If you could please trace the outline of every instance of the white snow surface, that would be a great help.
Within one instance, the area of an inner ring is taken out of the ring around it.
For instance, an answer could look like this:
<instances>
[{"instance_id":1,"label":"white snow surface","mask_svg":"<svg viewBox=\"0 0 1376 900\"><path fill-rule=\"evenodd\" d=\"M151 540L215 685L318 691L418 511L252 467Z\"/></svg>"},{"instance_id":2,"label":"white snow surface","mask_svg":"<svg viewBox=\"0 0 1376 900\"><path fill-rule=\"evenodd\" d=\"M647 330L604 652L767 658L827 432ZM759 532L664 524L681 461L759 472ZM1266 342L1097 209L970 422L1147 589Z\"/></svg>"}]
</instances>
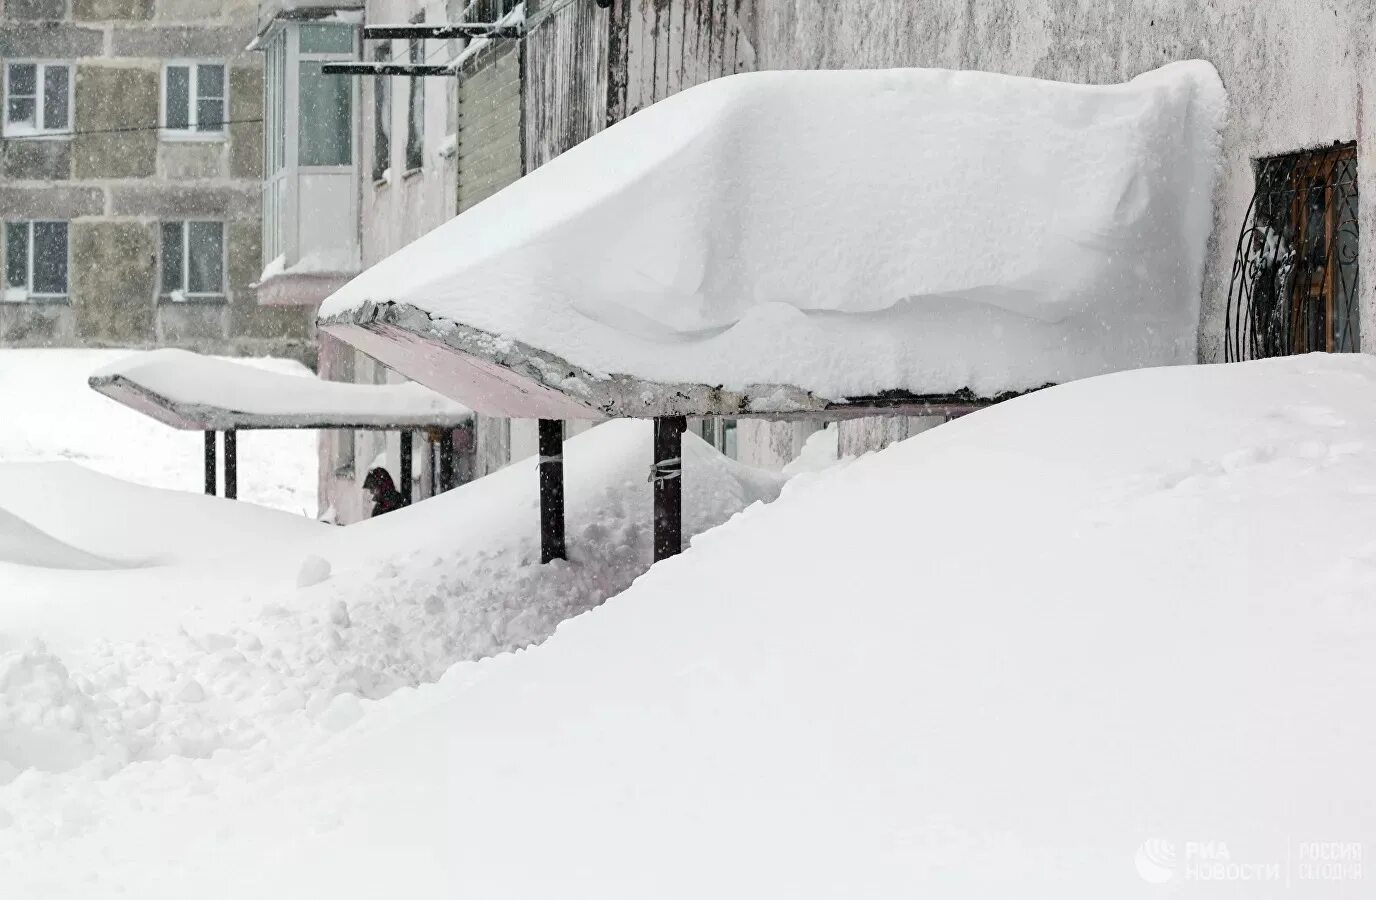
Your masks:
<instances>
[{"instance_id":1,"label":"white snow surface","mask_svg":"<svg viewBox=\"0 0 1376 900\"><path fill-rule=\"evenodd\" d=\"M168 400L187 416L210 415L222 410L231 418L267 425L326 420L356 425L423 424L459 423L472 417L470 409L415 382L382 385L336 382L318 378L303 367L299 372L272 371L226 358L207 356L175 348L163 348L131 354L108 364L90 374L93 382L119 377Z\"/></svg>"},{"instance_id":2,"label":"white snow surface","mask_svg":"<svg viewBox=\"0 0 1376 900\"><path fill-rule=\"evenodd\" d=\"M883 451L791 482L777 502L751 507L532 649L444 668L489 622L493 652L549 625L550 578L585 598L588 567L525 567L502 541L534 516L533 470L500 474L370 524L337 530L345 543L317 555L376 572L334 576L229 630L57 655L33 644L0 657L0 755L21 772L0 794L0 896L235 898L515 897L1063 898L1360 896L1363 882L1305 880L1299 852L1312 841L1373 844L1376 740L1376 359L1338 355L1134 371L1053 388L962 418ZM629 578L627 529L643 530L646 425L617 421L571 441L570 474L598 467L599 501L574 482L570 547ZM743 506L744 474L689 437L686 511ZM1194 879L1190 844L1228 853L1228 864L1275 867L1277 882ZM1146 842L1178 850L1167 866L1133 859ZM98 573L107 597L126 572ZM638 517L615 513L631 497Z\"/></svg>"},{"instance_id":3,"label":"white snow surface","mask_svg":"<svg viewBox=\"0 0 1376 900\"><path fill-rule=\"evenodd\" d=\"M513 650L544 640L558 623L624 590L651 561L650 422L622 420L594 428L566 443L569 561L538 565L538 485L534 458L384 517L341 529L235 501L132 486L67 464L0 465L0 496L8 514L70 547L130 563L128 568L95 572L59 570L0 558L0 897L105 897L126 889L141 897L166 896L153 869L105 843L131 821L168 824L186 803L217 796L227 799L246 787L243 777L269 777L302 751L325 748L379 699L412 694L412 686L435 682L456 663ZM691 536L719 524L748 505L777 496L784 479L731 462L693 435L685 438L685 532ZM268 884L263 897L322 896L305 887ZM164 883L174 895L199 863L189 855L171 867L191 866Z\"/></svg>"},{"instance_id":4,"label":"white snow surface","mask_svg":"<svg viewBox=\"0 0 1376 900\"><path fill-rule=\"evenodd\" d=\"M158 488L196 492L203 491L203 435L173 429L110 401L89 388L87 378L96 370L131 356L128 349L0 349L0 454L0 464L65 461L130 482ZM317 451L315 430L248 432L239 435L239 500L313 517L317 511ZM237 363L285 376L310 375L309 370L297 361L277 358L244 358ZM0 507L7 507L7 497L0 493Z\"/></svg>"},{"instance_id":5,"label":"white snow surface","mask_svg":"<svg viewBox=\"0 0 1376 900\"><path fill-rule=\"evenodd\" d=\"M596 374L744 389L791 384L835 401L895 389L936 394L969 387L984 396L1133 367L1192 362L1225 96L1216 71L1206 62L1183 62L1114 86L1084 86L985 73L919 69L748 73L714 80L652 105L590 139L361 274L324 303L320 318L345 320L364 303L398 302L550 353Z\"/></svg>"}]
</instances>

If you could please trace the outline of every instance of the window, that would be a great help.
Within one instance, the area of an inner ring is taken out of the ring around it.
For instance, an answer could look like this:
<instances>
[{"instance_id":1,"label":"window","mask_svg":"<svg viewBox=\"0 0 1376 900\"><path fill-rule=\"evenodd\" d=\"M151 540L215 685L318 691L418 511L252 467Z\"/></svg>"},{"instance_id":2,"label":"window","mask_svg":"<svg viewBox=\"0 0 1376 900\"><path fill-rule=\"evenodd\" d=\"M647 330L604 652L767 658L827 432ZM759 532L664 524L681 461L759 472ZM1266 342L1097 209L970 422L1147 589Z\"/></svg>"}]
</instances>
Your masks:
<instances>
[{"instance_id":1,"label":"window","mask_svg":"<svg viewBox=\"0 0 1376 900\"><path fill-rule=\"evenodd\" d=\"M391 93L391 77L372 77L374 97L373 109L374 121L374 139L372 177L375 182L385 178L390 167ZM390 45L383 44L376 47L374 51L374 60L380 63L389 62L391 57Z\"/></svg>"},{"instance_id":2,"label":"window","mask_svg":"<svg viewBox=\"0 0 1376 900\"><path fill-rule=\"evenodd\" d=\"M68 293L68 226L66 222L44 221L7 221L5 225L5 244L6 300L17 301L32 299L64 299Z\"/></svg>"},{"instance_id":3,"label":"window","mask_svg":"<svg viewBox=\"0 0 1376 900\"><path fill-rule=\"evenodd\" d=\"M25 62L9 62L5 69L5 133L10 135L59 134L70 131L71 122L72 90L71 66L65 63Z\"/></svg>"},{"instance_id":4,"label":"window","mask_svg":"<svg viewBox=\"0 0 1376 900\"><path fill-rule=\"evenodd\" d=\"M405 167L407 171L419 169L423 166L424 148L424 78L412 76L409 80L408 129L405 151ZM408 51L409 62L413 65L420 65L424 63L423 40L410 40Z\"/></svg>"},{"instance_id":5,"label":"window","mask_svg":"<svg viewBox=\"0 0 1376 900\"><path fill-rule=\"evenodd\" d=\"M298 166L347 166L352 164L352 115L353 83L349 76L323 74L324 62L353 57L354 33L352 26L327 24L300 25L298 37L299 60L298 103Z\"/></svg>"},{"instance_id":6,"label":"window","mask_svg":"<svg viewBox=\"0 0 1376 900\"><path fill-rule=\"evenodd\" d=\"M225 65L217 63L177 63L167 65L164 70L163 101L163 124L165 136L218 137L224 133L226 114L226 86Z\"/></svg>"},{"instance_id":7,"label":"window","mask_svg":"<svg viewBox=\"0 0 1376 900\"><path fill-rule=\"evenodd\" d=\"M164 222L161 226L161 293L175 300L194 298L221 298L224 294L224 250L223 223L214 221Z\"/></svg>"},{"instance_id":8,"label":"window","mask_svg":"<svg viewBox=\"0 0 1376 900\"><path fill-rule=\"evenodd\" d=\"M1320 351L1355 352L1360 349L1358 311L1358 193L1356 144L1348 143L1258 160L1256 164L1256 191L1238 245L1228 302L1225 337L1225 357L1228 361Z\"/></svg>"}]
</instances>

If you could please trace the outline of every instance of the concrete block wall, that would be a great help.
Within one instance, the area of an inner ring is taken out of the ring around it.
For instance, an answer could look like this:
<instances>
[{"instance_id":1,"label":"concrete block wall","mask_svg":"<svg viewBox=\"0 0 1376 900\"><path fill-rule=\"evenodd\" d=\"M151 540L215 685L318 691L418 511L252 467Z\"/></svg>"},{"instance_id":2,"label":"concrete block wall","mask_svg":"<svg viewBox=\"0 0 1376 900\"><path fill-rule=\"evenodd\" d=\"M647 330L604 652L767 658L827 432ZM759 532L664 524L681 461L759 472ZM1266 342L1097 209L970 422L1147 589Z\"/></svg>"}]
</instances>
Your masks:
<instances>
[{"instance_id":1,"label":"concrete block wall","mask_svg":"<svg viewBox=\"0 0 1376 900\"><path fill-rule=\"evenodd\" d=\"M0 5L0 63L19 58L71 62L74 85L71 136L37 139L0 138L0 218L69 220L69 302L0 302L0 346L182 346L215 353L284 355L314 361L312 310L258 306L253 286L262 268L259 194L262 171L262 92L261 57L245 49L255 35L255 4L242 0L4 0ZM211 218L225 223L227 293L223 301L175 301L159 296L159 223L188 218ZM159 132L163 66L168 60L224 62L227 76L226 130L218 140L167 140Z\"/></svg>"}]
</instances>

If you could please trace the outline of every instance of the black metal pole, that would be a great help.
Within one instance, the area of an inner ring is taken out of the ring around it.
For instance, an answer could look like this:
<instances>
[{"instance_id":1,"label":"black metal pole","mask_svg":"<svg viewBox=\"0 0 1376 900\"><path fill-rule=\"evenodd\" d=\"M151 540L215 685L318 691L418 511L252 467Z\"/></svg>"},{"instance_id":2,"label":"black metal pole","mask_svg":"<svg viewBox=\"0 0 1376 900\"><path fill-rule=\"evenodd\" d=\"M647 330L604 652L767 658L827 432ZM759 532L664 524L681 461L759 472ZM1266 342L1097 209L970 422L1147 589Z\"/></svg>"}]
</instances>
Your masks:
<instances>
[{"instance_id":1,"label":"black metal pole","mask_svg":"<svg viewBox=\"0 0 1376 900\"><path fill-rule=\"evenodd\" d=\"M204 434L204 482L206 495L215 496L217 492L217 469L216 432L208 429Z\"/></svg>"},{"instance_id":2,"label":"black metal pole","mask_svg":"<svg viewBox=\"0 0 1376 900\"><path fill-rule=\"evenodd\" d=\"M654 503L654 561L658 562L680 553L682 548L682 437L686 429L686 418L682 416L656 417L654 427L654 466L652 472Z\"/></svg>"},{"instance_id":3,"label":"black metal pole","mask_svg":"<svg viewBox=\"0 0 1376 900\"><path fill-rule=\"evenodd\" d=\"M408 430L401 430L400 435L399 463L400 473L400 492L402 496L404 505L410 505L413 499L412 484L412 432Z\"/></svg>"},{"instance_id":4,"label":"black metal pole","mask_svg":"<svg viewBox=\"0 0 1376 900\"><path fill-rule=\"evenodd\" d=\"M230 429L223 432L224 442L224 496L228 499L237 499L237 430Z\"/></svg>"},{"instance_id":5,"label":"black metal pole","mask_svg":"<svg viewBox=\"0 0 1376 900\"><path fill-rule=\"evenodd\" d=\"M567 559L564 516L563 449L563 422L559 420L540 419L538 423L538 433L541 536L541 563L547 563L555 559Z\"/></svg>"},{"instance_id":6,"label":"black metal pole","mask_svg":"<svg viewBox=\"0 0 1376 900\"><path fill-rule=\"evenodd\" d=\"M440 492L449 491L453 486L454 464L454 452L453 431L449 429L444 429L441 434L440 441L440 471L439 476Z\"/></svg>"}]
</instances>

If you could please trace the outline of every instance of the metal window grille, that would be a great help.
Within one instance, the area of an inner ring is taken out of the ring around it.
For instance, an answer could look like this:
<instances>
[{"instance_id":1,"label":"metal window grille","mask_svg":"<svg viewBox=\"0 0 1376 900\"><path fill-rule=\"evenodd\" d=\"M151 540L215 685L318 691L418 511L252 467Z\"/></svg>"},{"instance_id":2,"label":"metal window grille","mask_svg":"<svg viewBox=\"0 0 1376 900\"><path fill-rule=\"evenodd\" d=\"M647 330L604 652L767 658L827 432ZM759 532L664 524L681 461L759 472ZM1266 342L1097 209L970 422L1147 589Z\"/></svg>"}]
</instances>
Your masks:
<instances>
[{"instance_id":1,"label":"metal window grille","mask_svg":"<svg viewBox=\"0 0 1376 900\"><path fill-rule=\"evenodd\" d=\"M1318 351L1357 352L1360 344L1358 301L1358 194L1356 146L1352 143L1258 160L1256 167L1256 191L1239 237L1230 286L1225 326L1225 359L1233 361Z\"/></svg>"}]
</instances>

